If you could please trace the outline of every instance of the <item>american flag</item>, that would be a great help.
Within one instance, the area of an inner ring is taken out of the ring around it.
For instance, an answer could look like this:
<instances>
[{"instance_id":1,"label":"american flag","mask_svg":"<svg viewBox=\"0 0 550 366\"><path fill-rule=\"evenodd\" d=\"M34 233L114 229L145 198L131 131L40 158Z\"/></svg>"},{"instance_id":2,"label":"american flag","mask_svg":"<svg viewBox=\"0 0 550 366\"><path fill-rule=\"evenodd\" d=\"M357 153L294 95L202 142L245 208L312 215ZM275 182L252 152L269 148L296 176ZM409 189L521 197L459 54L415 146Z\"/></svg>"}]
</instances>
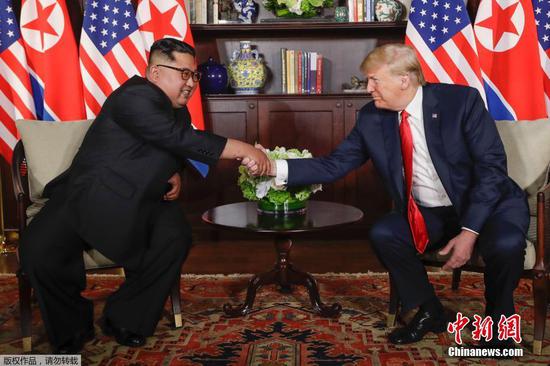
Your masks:
<instances>
[{"instance_id":1,"label":"american flag","mask_svg":"<svg viewBox=\"0 0 550 366\"><path fill-rule=\"evenodd\" d=\"M0 153L10 164L13 149L17 141L18 134L14 123L14 119L35 119L35 110L26 57L18 25L14 13L11 0L0 0Z\"/></svg>"},{"instance_id":2,"label":"american flag","mask_svg":"<svg viewBox=\"0 0 550 366\"><path fill-rule=\"evenodd\" d=\"M411 45L415 48L427 81L466 85L477 88L485 101L485 97L473 29L463 0L413 0L411 4L409 19L406 31L406 43Z\"/></svg>"},{"instance_id":3,"label":"american flag","mask_svg":"<svg viewBox=\"0 0 550 366\"><path fill-rule=\"evenodd\" d=\"M550 34L550 0L533 0L534 15L537 28L541 65L544 73L543 76L545 94L546 106L548 111L550 114Z\"/></svg>"},{"instance_id":4,"label":"american flag","mask_svg":"<svg viewBox=\"0 0 550 366\"><path fill-rule=\"evenodd\" d=\"M80 60L84 89L87 118L92 118L96 116L107 96L115 89L131 77L135 75L143 76L146 68L146 59L144 45L138 26L131 0L90 0L86 2L80 46Z\"/></svg>"}]
</instances>

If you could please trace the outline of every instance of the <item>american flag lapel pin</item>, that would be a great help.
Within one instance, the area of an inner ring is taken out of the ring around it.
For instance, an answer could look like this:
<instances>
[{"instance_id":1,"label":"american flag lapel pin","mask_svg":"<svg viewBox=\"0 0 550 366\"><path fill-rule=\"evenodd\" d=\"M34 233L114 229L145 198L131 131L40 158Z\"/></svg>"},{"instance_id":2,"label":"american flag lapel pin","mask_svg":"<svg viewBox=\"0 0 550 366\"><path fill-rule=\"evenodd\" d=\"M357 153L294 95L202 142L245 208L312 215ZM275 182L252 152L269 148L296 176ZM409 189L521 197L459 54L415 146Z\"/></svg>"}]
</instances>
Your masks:
<instances>
[{"instance_id":1,"label":"american flag lapel pin","mask_svg":"<svg viewBox=\"0 0 550 366\"><path fill-rule=\"evenodd\" d=\"M438 118L438 114L436 113L432 113L432 119L437 119Z\"/></svg>"}]
</instances>

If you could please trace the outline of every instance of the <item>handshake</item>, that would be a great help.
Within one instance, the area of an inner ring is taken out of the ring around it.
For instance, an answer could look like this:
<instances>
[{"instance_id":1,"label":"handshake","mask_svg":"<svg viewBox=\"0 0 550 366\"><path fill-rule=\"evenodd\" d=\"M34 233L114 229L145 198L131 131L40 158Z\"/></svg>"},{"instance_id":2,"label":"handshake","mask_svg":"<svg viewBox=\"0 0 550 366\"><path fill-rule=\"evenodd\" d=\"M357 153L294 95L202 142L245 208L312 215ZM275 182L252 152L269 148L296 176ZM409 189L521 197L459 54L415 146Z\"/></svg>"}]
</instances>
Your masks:
<instances>
[{"instance_id":1,"label":"handshake","mask_svg":"<svg viewBox=\"0 0 550 366\"><path fill-rule=\"evenodd\" d=\"M250 175L257 176L276 176L276 166L275 161L270 159L267 154L266 150L263 146L259 144L255 144L254 146L248 145L248 148L243 152L243 156L240 160L242 165L246 167Z\"/></svg>"}]
</instances>

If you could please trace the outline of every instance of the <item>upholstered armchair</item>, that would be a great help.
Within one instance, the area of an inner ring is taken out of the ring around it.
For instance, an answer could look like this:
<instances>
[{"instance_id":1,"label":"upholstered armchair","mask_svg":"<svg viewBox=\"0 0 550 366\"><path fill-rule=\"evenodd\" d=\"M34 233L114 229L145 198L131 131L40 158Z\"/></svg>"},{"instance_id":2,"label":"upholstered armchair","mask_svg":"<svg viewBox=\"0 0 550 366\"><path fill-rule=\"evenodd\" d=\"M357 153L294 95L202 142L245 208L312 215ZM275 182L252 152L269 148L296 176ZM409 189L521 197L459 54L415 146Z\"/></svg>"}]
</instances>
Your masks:
<instances>
[{"instance_id":1,"label":"upholstered armchair","mask_svg":"<svg viewBox=\"0 0 550 366\"><path fill-rule=\"evenodd\" d=\"M541 353L544 334L550 287L550 133L550 120L541 120L526 122L509 122L501 121L497 122L497 127L505 148L507 156L508 174L527 192L531 218L527 238L527 245L524 266L523 278L530 278L533 282L534 314L535 319L533 341L533 351L536 355ZM472 257L466 265L459 269L453 271L452 289L457 290L459 286L461 271L465 270L483 272L484 266L480 253L474 250ZM390 298L387 322L388 328L394 326L399 305L399 301L395 287L391 283L390 288ZM442 266L450 256L441 256L435 251L421 255L422 260L426 266Z\"/></svg>"},{"instance_id":2,"label":"upholstered armchair","mask_svg":"<svg viewBox=\"0 0 550 366\"><path fill-rule=\"evenodd\" d=\"M64 122L54 122L19 120L16 124L22 139L17 144L14 150L12 162L12 176L17 205L17 211L20 233L23 233L28 224L44 205L46 201L41 195L44 187L47 183L68 168L82 141L86 132L91 124L92 120L87 120ZM24 352L28 352L32 349L31 326L31 295L32 291L28 277L20 268L17 273L19 286L19 299L23 348ZM84 261L86 270L114 268L118 266L93 248L83 252ZM171 291L171 299L174 323L174 327L182 327L182 322L179 287L180 283L178 279Z\"/></svg>"}]
</instances>

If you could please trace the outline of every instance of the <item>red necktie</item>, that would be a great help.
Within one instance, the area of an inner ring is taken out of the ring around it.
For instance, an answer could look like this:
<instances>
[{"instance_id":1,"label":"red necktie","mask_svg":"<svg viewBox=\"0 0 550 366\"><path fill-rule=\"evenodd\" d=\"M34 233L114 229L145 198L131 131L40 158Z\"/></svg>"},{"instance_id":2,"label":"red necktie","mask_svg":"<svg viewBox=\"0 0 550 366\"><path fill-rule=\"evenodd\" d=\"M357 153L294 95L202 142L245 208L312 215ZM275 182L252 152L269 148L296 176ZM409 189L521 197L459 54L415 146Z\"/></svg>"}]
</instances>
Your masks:
<instances>
[{"instance_id":1,"label":"red necktie","mask_svg":"<svg viewBox=\"0 0 550 366\"><path fill-rule=\"evenodd\" d=\"M402 120L400 125L401 145L402 154L405 176L407 204L407 216L413 239L415 246L419 253L423 253L425 250L429 240L427 231L424 219L412 195L412 181L413 159L413 142L412 135L408 119L409 114L405 111L402 111Z\"/></svg>"}]
</instances>

